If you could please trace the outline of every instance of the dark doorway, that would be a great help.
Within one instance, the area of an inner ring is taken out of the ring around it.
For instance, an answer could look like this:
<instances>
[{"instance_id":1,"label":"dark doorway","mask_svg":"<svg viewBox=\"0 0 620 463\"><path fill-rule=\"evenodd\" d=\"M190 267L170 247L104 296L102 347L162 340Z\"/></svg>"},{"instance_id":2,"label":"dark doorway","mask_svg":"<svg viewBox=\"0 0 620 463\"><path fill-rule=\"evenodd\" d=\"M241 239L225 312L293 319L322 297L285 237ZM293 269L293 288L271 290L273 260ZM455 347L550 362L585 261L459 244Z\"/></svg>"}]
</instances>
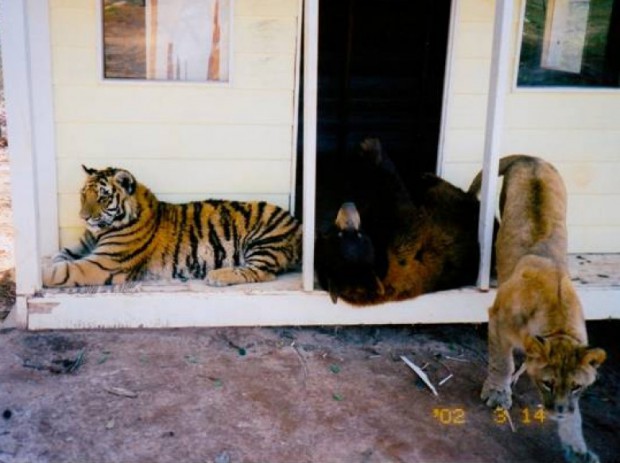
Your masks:
<instances>
[{"instance_id":1,"label":"dark doorway","mask_svg":"<svg viewBox=\"0 0 620 463\"><path fill-rule=\"evenodd\" d=\"M317 131L317 224L319 228L325 212L329 216L333 208L327 205L341 200L335 190L341 182L342 169L340 164L343 158L367 136L378 137L406 183L418 172L432 172L436 170L450 14L450 0L319 0L318 126Z\"/></svg>"}]
</instances>

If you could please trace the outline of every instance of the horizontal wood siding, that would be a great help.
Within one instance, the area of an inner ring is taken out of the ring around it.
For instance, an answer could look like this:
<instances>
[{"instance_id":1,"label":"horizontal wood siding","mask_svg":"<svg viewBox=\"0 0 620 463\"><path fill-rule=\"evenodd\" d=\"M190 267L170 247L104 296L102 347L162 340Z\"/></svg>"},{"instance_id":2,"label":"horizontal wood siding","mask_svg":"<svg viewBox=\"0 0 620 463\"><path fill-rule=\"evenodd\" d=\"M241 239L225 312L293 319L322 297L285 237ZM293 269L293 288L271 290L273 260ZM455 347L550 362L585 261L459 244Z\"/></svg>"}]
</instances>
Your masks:
<instances>
[{"instance_id":1,"label":"horizontal wood siding","mask_svg":"<svg viewBox=\"0 0 620 463\"><path fill-rule=\"evenodd\" d=\"M101 79L97 1L71 0L52 0L50 4L58 176L60 245L68 245L80 232L78 192L84 177L80 164L98 168L110 166L128 168L163 200L178 202L213 197L243 200L266 200L288 208L293 184L292 174L296 47L299 9L299 0L234 0L231 76L231 84L216 84L126 81L105 80Z\"/></svg>"},{"instance_id":2,"label":"horizontal wood siding","mask_svg":"<svg viewBox=\"0 0 620 463\"><path fill-rule=\"evenodd\" d=\"M521 153L537 155L554 163L563 176L569 193L568 217L569 229L569 247L571 252L620 252L620 209L616 206L620 201L620 150L620 90L526 90L516 89L511 85L515 77L519 37L518 33L521 10L521 0L515 0L513 31L510 38L515 58L509 73L511 83L506 100L505 129L502 136L502 154ZM466 189L475 174L482 166L487 97L491 51L494 4L485 0L458 0L459 5L450 79L442 170L444 177Z\"/></svg>"}]
</instances>

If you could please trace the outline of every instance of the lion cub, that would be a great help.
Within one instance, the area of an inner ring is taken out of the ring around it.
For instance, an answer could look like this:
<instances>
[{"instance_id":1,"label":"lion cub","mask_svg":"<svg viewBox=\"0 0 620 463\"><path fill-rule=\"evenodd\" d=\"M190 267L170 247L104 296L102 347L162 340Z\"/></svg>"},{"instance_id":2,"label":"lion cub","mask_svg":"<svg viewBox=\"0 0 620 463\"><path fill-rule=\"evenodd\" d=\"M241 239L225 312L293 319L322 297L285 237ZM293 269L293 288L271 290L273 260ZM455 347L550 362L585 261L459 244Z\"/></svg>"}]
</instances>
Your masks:
<instances>
[{"instance_id":1,"label":"lion cub","mask_svg":"<svg viewBox=\"0 0 620 463\"><path fill-rule=\"evenodd\" d=\"M545 408L558 423L558 432L568 462L599 462L598 456L588 450L582 434L581 417L578 400L583 391L595 381L597 369L606 357L605 350L587 347L587 335L582 307L571 281L567 265L566 190L560 175L553 166L541 159L523 155L514 155L500 159L499 174L505 177L500 199L501 222L495 246L498 278L498 291L493 305L489 310L489 325L488 338L489 360L488 375L482 388L481 397L489 407L511 408L511 381L514 368L513 349L522 349L526 354L525 369L540 392ZM481 174L477 175L469 190L475 193L480 189Z\"/></svg>"}]
</instances>

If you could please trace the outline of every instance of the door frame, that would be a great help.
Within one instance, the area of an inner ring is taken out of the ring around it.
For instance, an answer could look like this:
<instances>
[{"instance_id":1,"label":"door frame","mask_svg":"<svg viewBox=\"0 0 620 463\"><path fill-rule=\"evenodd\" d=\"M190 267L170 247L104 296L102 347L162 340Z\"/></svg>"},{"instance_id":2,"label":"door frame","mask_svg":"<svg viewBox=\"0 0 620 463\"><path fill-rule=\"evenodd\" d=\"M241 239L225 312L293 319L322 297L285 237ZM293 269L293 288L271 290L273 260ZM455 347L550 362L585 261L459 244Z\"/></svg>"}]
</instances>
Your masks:
<instances>
[{"instance_id":1,"label":"door frame","mask_svg":"<svg viewBox=\"0 0 620 463\"><path fill-rule=\"evenodd\" d=\"M481 204L479 220L479 241L481 253L478 282L478 287L483 291L489 290L496 191L498 183L497 178L506 91L509 87L508 70L510 66L510 34L513 15L514 0L496 0L495 7L493 41L485 134ZM303 289L308 292L314 290L314 247L316 180L317 113L318 31L318 0L304 0L304 54L303 161L304 165L303 186L303 220L304 226ZM457 22L461 9L462 0L452 0L450 15L444 79L444 88L437 158L437 174L441 176L444 164L445 136L449 111L451 107L450 94Z\"/></svg>"}]
</instances>

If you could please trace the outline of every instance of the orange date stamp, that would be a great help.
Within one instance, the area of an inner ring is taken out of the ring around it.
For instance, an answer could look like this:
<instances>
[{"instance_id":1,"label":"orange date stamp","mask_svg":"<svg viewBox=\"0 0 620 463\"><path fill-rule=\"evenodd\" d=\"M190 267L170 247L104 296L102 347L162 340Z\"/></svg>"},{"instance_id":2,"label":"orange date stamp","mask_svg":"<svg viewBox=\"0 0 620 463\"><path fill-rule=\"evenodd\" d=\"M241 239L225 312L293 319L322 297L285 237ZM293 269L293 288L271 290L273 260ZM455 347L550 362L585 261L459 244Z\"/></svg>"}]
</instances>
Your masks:
<instances>
[{"instance_id":1,"label":"orange date stamp","mask_svg":"<svg viewBox=\"0 0 620 463\"><path fill-rule=\"evenodd\" d=\"M439 424L447 426L457 426L467 424L466 411L463 407L436 407L432 409L432 416ZM543 407L540 405L534 408L526 407L518 410L518 415L515 420L525 425L543 424L547 418ZM502 408L498 408L493 411L492 418L494 423L498 425L509 425L513 428L513 419L508 411Z\"/></svg>"},{"instance_id":2,"label":"orange date stamp","mask_svg":"<svg viewBox=\"0 0 620 463\"><path fill-rule=\"evenodd\" d=\"M545 411L541 404L534 409L528 408L530 407L521 408L518 415L521 423L525 425L538 424L543 424L546 419ZM499 425L510 424L511 422L511 417L508 411L499 407L493 411L494 422Z\"/></svg>"},{"instance_id":3,"label":"orange date stamp","mask_svg":"<svg viewBox=\"0 0 620 463\"><path fill-rule=\"evenodd\" d=\"M443 408L433 408L432 415L437 421L443 425L462 425L466 423L466 414L464 408L450 408L447 407Z\"/></svg>"}]
</instances>

